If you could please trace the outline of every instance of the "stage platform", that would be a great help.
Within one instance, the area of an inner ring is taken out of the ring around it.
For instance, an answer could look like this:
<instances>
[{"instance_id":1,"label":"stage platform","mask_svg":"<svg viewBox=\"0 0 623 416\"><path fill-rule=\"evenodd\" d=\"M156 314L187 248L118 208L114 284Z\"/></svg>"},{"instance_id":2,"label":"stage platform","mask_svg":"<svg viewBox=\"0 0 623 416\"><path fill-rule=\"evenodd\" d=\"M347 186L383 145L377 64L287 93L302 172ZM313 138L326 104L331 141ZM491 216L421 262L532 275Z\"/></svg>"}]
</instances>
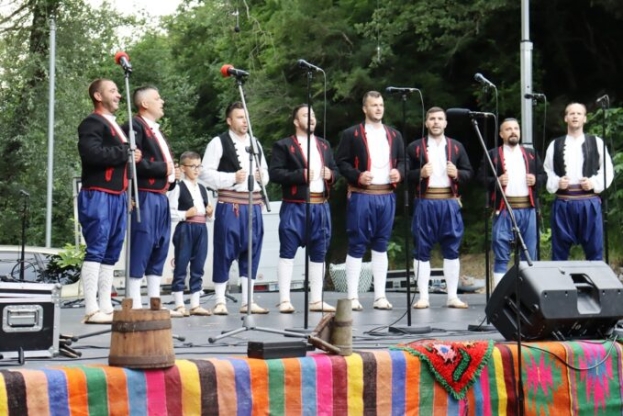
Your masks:
<instances>
[{"instance_id":1,"label":"stage platform","mask_svg":"<svg viewBox=\"0 0 623 416\"><path fill-rule=\"evenodd\" d=\"M467 311L445 308L445 295L431 295L431 309L412 311L412 327L429 326L432 332L416 335L399 335L386 329L406 326L406 293L388 293L395 310L377 311L372 309L373 293L361 295L364 312L353 312L353 355L346 357L328 355L317 350L308 352L307 357L270 360L247 359L247 341L293 341L281 335L250 329L210 345L209 338L242 326L239 303L228 302L229 317L191 317L173 320L173 333L185 337L185 341L174 340L177 361L172 368L142 371L107 366L110 334L83 337L107 327L79 324L84 311L80 308L61 310L61 334L78 336L72 347L83 355L78 360L60 356L50 359L27 359L23 367L13 360L0 360L0 415L207 415L282 415L404 415L516 415L518 381L516 344L505 342L498 332L469 332L467 327L484 321L485 296L480 294L461 295L471 305ZM522 376L526 415L623 415L623 350L619 343L604 340L576 341L523 343L522 352ZM254 326L278 330L303 328L303 293L292 294L297 313L290 315L278 314L278 293L257 293L255 301L272 311L267 316L254 315ZM462 395L444 388L439 367L429 366L433 359L420 351L418 347L441 350L450 346L460 346L461 360L446 354L444 360L462 363L448 375L463 391ZM308 328L313 329L322 316L317 313L309 313ZM477 347L489 350L485 358L469 353ZM345 294L326 293L327 302L333 303ZM213 299L204 299L205 306L211 307ZM410 345L408 349L395 349L400 345Z\"/></svg>"}]
</instances>

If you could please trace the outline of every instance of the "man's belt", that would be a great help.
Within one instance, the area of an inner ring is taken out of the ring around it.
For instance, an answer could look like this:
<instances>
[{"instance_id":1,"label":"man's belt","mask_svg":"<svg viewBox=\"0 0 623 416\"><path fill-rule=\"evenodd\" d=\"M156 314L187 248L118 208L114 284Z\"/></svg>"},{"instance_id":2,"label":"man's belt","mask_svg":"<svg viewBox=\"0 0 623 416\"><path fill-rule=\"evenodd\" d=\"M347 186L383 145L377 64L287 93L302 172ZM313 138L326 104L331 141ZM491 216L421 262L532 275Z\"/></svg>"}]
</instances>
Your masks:
<instances>
[{"instance_id":1,"label":"man's belt","mask_svg":"<svg viewBox=\"0 0 623 416\"><path fill-rule=\"evenodd\" d=\"M243 205L249 205L249 192L241 192L226 190L218 190L218 203L229 203ZM262 197L260 192L252 192L252 205L261 205L263 202Z\"/></svg>"},{"instance_id":2,"label":"man's belt","mask_svg":"<svg viewBox=\"0 0 623 416\"><path fill-rule=\"evenodd\" d=\"M593 198L599 196L592 191L586 191L581 188L581 185L571 185L565 190L558 190L556 194L556 198L566 200L577 200L588 199Z\"/></svg>"},{"instance_id":3,"label":"man's belt","mask_svg":"<svg viewBox=\"0 0 623 416\"><path fill-rule=\"evenodd\" d=\"M519 209L532 208L532 205L530 199L528 195L524 196L520 196L510 197L512 196L507 197L508 202L512 209Z\"/></svg>"},{"instance_id":4,"label":"man's belt","mask_svg":"<svg viewBox=\"0 0 623 416\"><path fill-rule=\"evenodd\" d=\"M348 185L348 192L376 195L384 195L393 193L393 188L390 184L376 185L372 184L367 186L357 187L352 185Z\"/></svg>"},{"instance_id":5,"label":"man's belt","mask_svg":"<svg viewBox=\"0 0 623 416\"><path fill-rule=\"evenodd\" d=\"M325 199L324 193L320 192L321 193L311 192L310 193L310 203L315 204L321 204L326 202L326 197Z\"/></svg>"},{"instance_id":6,"label":"man's belt","mask_svg":"<svg viewBox=\"0 0 623 416\"><path fill-rule=\"evenodd\" d=\"M206 223L206 219L205 215L196 215L186 219L185 222L192 223L199 223L204 224Z\"/></svg>"},{"instance_id":7,"label":"man's belt","mask_svg":"<svg viewBox=\"0 0 623 416\"><path fill-rule=\"evenodd\" d=\"M436 188L431 188L429 187L425 193L421 197L422 199L443 200L450 199L454 199L455 197L450 187Z\"/></svg>"}]
</instances>

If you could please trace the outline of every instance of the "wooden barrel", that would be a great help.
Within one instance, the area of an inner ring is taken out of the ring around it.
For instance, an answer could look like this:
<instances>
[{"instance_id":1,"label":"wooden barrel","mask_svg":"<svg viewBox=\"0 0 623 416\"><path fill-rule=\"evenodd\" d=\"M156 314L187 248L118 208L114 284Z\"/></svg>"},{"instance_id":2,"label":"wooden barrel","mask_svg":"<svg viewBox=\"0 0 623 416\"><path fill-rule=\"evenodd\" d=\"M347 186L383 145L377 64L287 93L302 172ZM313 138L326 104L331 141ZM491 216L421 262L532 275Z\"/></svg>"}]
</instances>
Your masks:
<instances>
[{"instance_id":1,"label":"wooden barrel","mask_svg":"<svg viewBox=\"0 0 623 416\"><path fill-rule=\"evenodd\" d=\"M150 309L132 309L132 299L124 299L122 303L122 309L114 311L112 324L111 343L109 357L109 365L137 369L143 369L166 368L174 365L175 359L171 329L170 311L160 309L160 298L150 298Z\"/></svg>"}]
</instances>

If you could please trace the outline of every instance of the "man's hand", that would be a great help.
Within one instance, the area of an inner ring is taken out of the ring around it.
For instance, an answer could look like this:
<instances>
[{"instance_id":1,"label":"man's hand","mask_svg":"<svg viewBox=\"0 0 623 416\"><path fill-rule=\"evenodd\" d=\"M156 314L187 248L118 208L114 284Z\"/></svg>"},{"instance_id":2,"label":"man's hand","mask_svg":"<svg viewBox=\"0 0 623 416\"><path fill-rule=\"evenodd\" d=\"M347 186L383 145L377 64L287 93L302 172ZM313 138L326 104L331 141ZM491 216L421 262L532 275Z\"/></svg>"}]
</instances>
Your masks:
<instances>
[{"instance_id":1,"label":"man's hand","mask_svg":"<svg viewBox=\"0 0 623 416\"><path fill-rule=\"evenodd\" d=\"M569 186L569 178L566 176L564 176L560 178L559 183L559 189L564 190L566 190Z\"/></svg>"},{"instance_id":2,"label":"man's hand","mask_svg":"<svg viewBox=\"0 0 623 416\"><path fill-rule=\"evenodd\" d=\"M421 167L420 174L422 178L427 178L431 176L433 172L433 167L431 162L427 163L423 166Z\"/></svg>"},{"instance_id":3,"label":"man's hand","mask_svg":"<svg viewBox=\"0 0 623 416\"><path fill-rule=\"evenodd\" d=\"M392 183L397 183L400 181L401 177L399 170L395 169L392 169L390 172L389 176L391 184Z\"/></svg>"},{"instance_id":4,"label":"man's hand","mask_svg":"<svg viewBox=\"0 0 623 416\"><path fill-rule=\"evenodd\" d=\"M197 215L197 208L193 206L193 207L186 211L186 218L190 218L196 215Z\"/></svg>"},{"instance_id":5,"label":"man's hand","mask_svg":"<svg viewBox=\"0 0 623 416\"><path fill-rule=\"evenodd\" d=\"M135 149L134 154L134 159L135 163L139 163L142 159L142 153L140 149Z\"/></svg>"},{"instance_id":6,"label":"man's hand","mask_svg":"<svg viewBox=\"0 0 623 416\"><path fill-rule=\"evenodd\" d=\"M333 174L330 168L329 168L325 166L325 167L322 168L322 178L325 180L329 180L331 179Z\"/></svg>"},{"instance_id":7,"label":"man's hand","mask_svg":"<svg viewBox=\"0 0 623 416\"><path fill-rule=\"evenodd\" d=\"M245 179L247 176L247 172L243 169L241 169L235 173L235 183L238 184L242 183Z\"/></svg>"},{"instance_id":8,"label":"man's hand","mask_svg":"<svg viewBox=\"0 0 623 416\"><path fill-rule=\"evenodd\" d=\"M167 163L167 176L171 175L171 172L172 174L175 168L174 165L172 161L168 162Z\"/></svg>"},{"instance_id":9,"label":"man's hand","mask_svg":"<svg viewBox=\"0 0 623 416\"><path fill-rule=\"evenodd\" d=\"M210 217L211 218L213 214L214 210L211 204L208 204L206 207L206 217Z\"/></svg>"},{"instance_id":10,"label":"man's hand","mask_svg":"<svg viewBox=\"0 0 623 416\"><path fill-rule=\"evenodd\" d=\"M500 182L502 186L507 186L509 180L508 175L506 172L498 177Z\"/></svg>"},{"instance_id":11,"label":"man's hand","mask_svg":"<svg viewBox=\"0 0 623 416\"><path fill-rule=\"evenodd\" d=\"M452 162L448 161L446 167L446 169L447 175L453 179L456 179L458 176L458 170L454 164Z\"/></svg>"},{"instance_id":12,"label":"man's hand","mask_svg":"<svg viewBox=\"0 0 623 416\"><path fill-rule=\"evenodd\" d=\"M584 191L589 191L593 189L594 188L591 180L585 177L584 177L580 179L580 184L581 186Z\"/></svg>"},{"instance_id":13,"label":"man's hand","mask_svg":"<svg viewBox=\"0 0 623 416\"><path fill-rule=\"evenodd\" d=\"M371 184L373 177L372 173L369 171L364 171L360 176L359 180L360 184L365 185L363 186L368 186Z\"/></svg>"},{"instance_id":14,"label":"man's hand","mask_svg":"<svg viewBox=\"0 0 623 416\"><path fill-rule=\"evenodd\" d=\"M535 175L531 174L527 174L526 177L526 185L530 187L535 185L536 183L536 179Z\"/></svg>"}]
</instances>

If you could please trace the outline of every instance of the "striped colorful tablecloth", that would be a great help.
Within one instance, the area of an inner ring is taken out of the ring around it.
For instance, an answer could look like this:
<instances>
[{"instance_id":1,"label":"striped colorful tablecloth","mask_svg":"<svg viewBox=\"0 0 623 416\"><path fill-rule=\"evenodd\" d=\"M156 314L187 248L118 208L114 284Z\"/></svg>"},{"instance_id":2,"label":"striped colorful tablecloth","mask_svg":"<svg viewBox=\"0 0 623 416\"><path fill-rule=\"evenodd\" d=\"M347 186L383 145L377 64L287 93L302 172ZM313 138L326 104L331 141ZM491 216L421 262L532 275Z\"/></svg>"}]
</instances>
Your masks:
<instances>
[{"instance_id":1,"label":"striped colorful tablecloth","mask_svg":"<svg viewBox=\"0 0 623 416\"><path fill-rule=\"evenodd\" d=\"M0 415L21 416L72 415L383 415L515 415L516 403L517 357L515 344L496 344L491 361L463 400L455 400L439 385L419 359L404 351L359 352L347 357L314 354L304 358L271 360L258 360L242 358L214 358L203 360L177 360L174 367L164 370L139 371L105 366L72 366L31 370L0 371ZM621 344L609 342L576 342L525 343L523 350L523 380L526 415L622 415L623 379Z\"/></svg>"}]
</instances>

